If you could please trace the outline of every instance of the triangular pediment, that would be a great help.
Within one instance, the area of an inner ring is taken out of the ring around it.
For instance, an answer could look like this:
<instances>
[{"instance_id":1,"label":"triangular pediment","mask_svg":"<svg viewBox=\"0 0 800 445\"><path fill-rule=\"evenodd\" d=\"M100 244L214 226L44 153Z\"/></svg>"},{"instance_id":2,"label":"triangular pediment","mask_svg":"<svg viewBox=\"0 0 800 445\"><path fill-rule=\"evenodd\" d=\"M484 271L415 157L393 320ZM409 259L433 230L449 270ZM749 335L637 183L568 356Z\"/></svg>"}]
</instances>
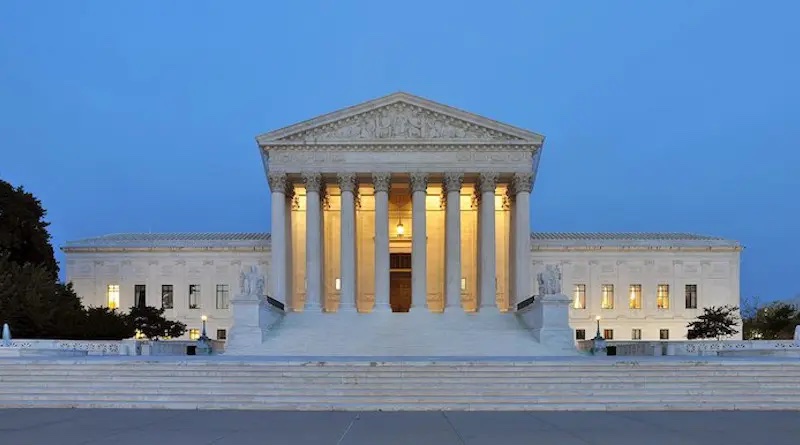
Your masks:
<instances>
[{"instance_id":1,"label":"triangular pediment","mask_svg":"<svg viewBox=\"0 0 800 445\"><path fill-rule=\"evenodd\" d=\"M397 93L344 109L258 136L257 140L261 146L288 143L324 143L415 142L420 141L542 144L543 136L435 102L405 93Z\"/></svg>"}]
</instances>

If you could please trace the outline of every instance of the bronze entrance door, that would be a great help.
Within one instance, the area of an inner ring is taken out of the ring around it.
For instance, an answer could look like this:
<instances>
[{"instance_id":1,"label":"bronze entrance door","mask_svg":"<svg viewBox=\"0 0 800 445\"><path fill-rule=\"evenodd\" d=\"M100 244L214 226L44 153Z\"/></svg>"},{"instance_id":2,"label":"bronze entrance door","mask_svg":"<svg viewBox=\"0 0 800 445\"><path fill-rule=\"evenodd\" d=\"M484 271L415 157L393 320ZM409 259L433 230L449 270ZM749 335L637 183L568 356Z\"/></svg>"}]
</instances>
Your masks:
<instances>
[{"instance_id":1,"label":"bronze entrance door","mask_svg":"<svg viewBox=\"0 0 800 445\"><path fill-rule=\"evenodd\" d=\"M412 276L411 267L411 254L403 253L395 253L390 255L390 305L393 312L408 312L411 306L411 280Z\"/></svg>"}]
</instances>

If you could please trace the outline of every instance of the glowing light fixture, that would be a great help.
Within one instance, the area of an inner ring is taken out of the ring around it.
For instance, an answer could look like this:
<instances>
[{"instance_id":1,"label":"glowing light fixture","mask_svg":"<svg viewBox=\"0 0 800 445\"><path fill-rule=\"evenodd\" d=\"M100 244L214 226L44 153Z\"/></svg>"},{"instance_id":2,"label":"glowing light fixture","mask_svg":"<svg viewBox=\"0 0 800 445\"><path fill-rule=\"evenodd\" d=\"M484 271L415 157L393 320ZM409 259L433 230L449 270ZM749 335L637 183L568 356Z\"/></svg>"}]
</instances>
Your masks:
<instances>
[{"instance_id":1,"label":"glowing light fixture","mask_svg":"<svg viewBox=\"0 0 800 445\"><path fill-rule=\"evenodd\" d=\"M404 227L401 220L399 218L396 228L396 232L398 237L402 237L404 234Z\"/></svg>"}]
</instances>

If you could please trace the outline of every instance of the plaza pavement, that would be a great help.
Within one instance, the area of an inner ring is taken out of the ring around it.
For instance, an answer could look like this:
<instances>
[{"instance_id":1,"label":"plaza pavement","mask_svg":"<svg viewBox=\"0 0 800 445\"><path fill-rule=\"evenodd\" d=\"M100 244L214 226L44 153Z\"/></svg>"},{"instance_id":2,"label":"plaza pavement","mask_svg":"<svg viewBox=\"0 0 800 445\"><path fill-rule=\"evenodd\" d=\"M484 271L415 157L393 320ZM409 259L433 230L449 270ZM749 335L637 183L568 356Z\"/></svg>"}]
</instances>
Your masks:
<instances>
[{"instance_id":1,"label":"plaza pavement","mask_svg":"<svg viewBox=\"0 0 800 445\"><path fill-rule=\"evenodd\" d=\"M176 411L141 410L40 409L0 410L0 444L23 445L131 444L176 445L327 445L380 445L384 444L439 445L583 445L587 444L642 445L795 445L800 443L800 411L750 412L735 411L711 412L361 412Z\"/></svg>"}]
</instances>

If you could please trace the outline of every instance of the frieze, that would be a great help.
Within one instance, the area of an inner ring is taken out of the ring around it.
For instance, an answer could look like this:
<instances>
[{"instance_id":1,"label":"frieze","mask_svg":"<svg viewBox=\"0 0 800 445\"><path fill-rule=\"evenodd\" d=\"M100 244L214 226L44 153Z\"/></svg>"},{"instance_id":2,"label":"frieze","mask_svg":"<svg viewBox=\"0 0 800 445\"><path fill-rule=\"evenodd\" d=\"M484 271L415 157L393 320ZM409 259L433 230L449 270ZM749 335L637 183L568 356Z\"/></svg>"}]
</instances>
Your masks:
<instances>
[{"instance_id":1,"label":"frieze","mask_svg":"<svg viewBox=\"0 0 800 445\"><path fill-rule=\"evenodd\" d=\"M328 141L360 139L365 140L410 140L433 139L456 139L502 141L523 139L515 136L403 102L397 102L313 128L286 136L280 139L288 141Z\"/></svg>"}]
</instances>

